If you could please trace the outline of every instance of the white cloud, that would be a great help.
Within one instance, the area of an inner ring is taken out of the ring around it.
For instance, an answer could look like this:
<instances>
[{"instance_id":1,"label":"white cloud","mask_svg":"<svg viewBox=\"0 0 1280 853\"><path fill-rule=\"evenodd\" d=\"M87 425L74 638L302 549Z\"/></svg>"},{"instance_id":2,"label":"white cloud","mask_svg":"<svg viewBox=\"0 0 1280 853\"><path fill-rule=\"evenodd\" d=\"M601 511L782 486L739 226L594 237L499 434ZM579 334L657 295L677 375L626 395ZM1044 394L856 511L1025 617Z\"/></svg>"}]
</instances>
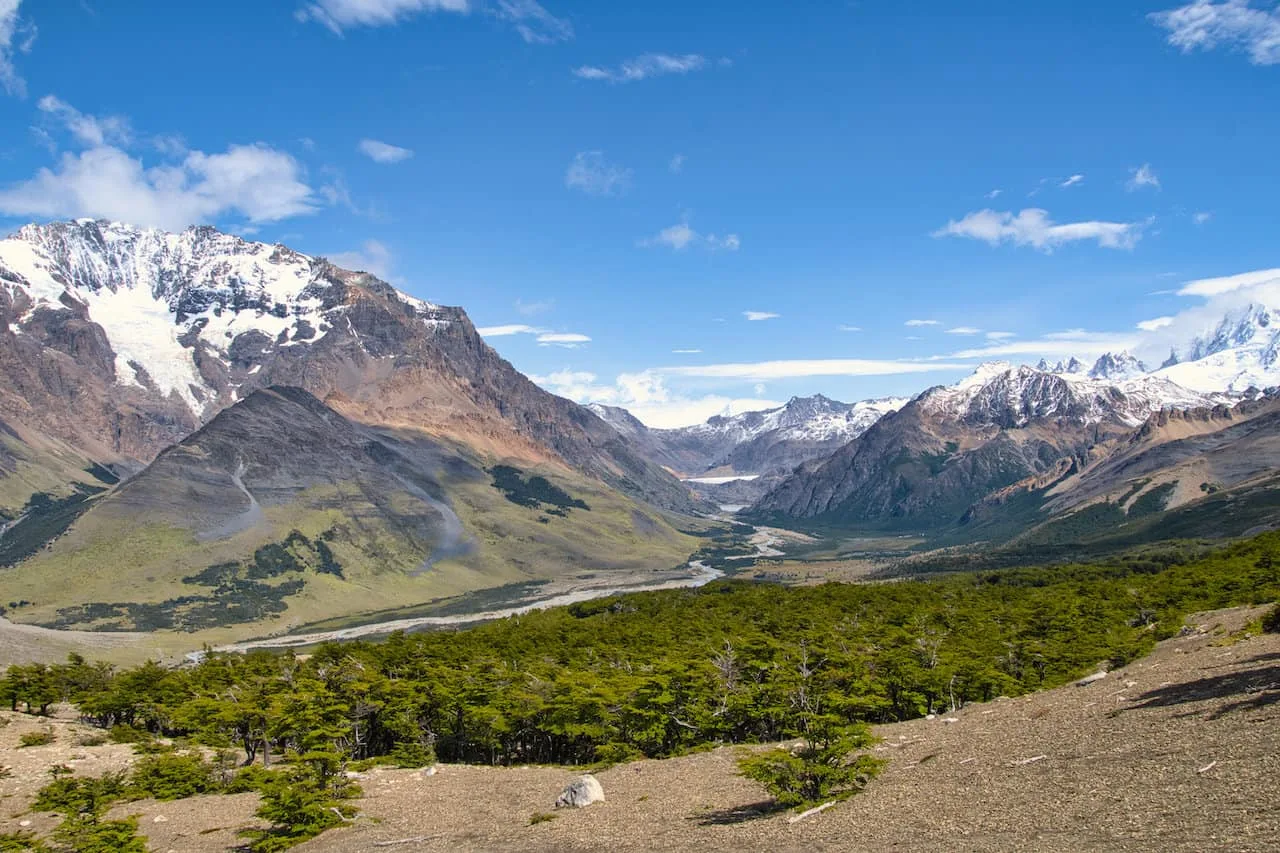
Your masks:
<instances>
[{"instance_id":1,"label":"white cloud","mask_svg":"<svg viewBox=\"0 0 1280 853\"><path fill-rule=\"evenodd\" d=\"M14 65L14 55L29 53L36 36L36 30L33 24L19 17L20 0L0 0L0 84L8 94L19 97L25 97L27 90L25 81L18 73Z\"/></svg>"},{"instance_id":2,"label":"white cloud","mask_svg":"<svg viewBox=\"0 0 1280 853\"><path fill-rule=\"evenodd\" d=\"M1005 331L989 331L985 333L986 339L993 341L998 341L1010 339L1016 337L1016 333Z\"/></svg>"},{"instance_id":3,"label":"white cloud","mask_svg":"<svg viewBox=\"0 0 1280 853\"><path fill-rule=\"evenodd\" d=\"M703 352L703 349L693 348L686 349L673 349L672 352L674 354L699 354Z\"/></svg>"},{"instance_id":4,"label":"white cloud","mask_svg":"<svg viewBox=\"0 0 1280 853\"><path fill-rule=\"evenodd\" d=\"M666 246L680 252L691 245L699 245L712 250L737 251L741 245L740 237L733 233L720 237L715 234L703 235L691 228L687 222L683 222L666 228L653 237L640 240L637 245L647 248L658 246Z\"/></svg>"},{"instance_id":5,"label":"white cloud","mask_svg":"<svg viewBox=\"0 0 1280 853\"><path fill-rule=\"evenodd\" d=\"M610 163L605 158L603 152L597 151L578 152L568 168L564 179L566 187L580 190L588 195L599 196L612 196L624 194L631 185L632 171Z\"/></svg>"},{"instance_id":6,"label":"white cloud","mask_svg":"<svg viewBox=\"0 0 1280 853\"><path fill-rule=\"evenodd\" d=\"M751 363L738 363L662 368L654 369L658 373L674 376L759 382L810 377L839 376L878 376L935 372L949 370L965 370L966 364L945 364L934 361L910 361L851 359L810 359L806 360L781 360Z\"/></svg>"},{"instance_id":7,"label":"white cloud","mask_svg":"<svg viewBox=\"0 0 1280 853\"><path fill-rule=\"evenodd\" d=\"M986 209L971 213L960 220L953 220L933 234L934 237L956 236L985 241L994 247L1006 241L1020 246L1030 246L1046 252L1069 242L1095 240L1101 247L1117 249L1132 249L1141 237L1143 224L1099 221L1088 221L1060 224L1054 223L1044 209L1028 208L1016 214Z\"/></svg>"},{"instance_id":8,"label":"white cloud","mask_svg":"<svg viewBox=\"0 0 1280 853\"><path fill-rule=\"evenodd\" d=\"M335 33L340 34L347 28L362 26L374 27L393 25L415 14L440 11L465 14L471 10L470 0L316 0L299 9L295 16L301 22L314 21L325 26Z\"/></svg>"},{"instance_id":9,"label":"white cloud","mask_svg":"<svg viewBox=\"0 0 1280 853\"><path fill-rule=\"evenodd\" d=\"M357 146L359 151L377 163L382 164L392 164L401 162L410 158L415 154L412 150L376 140L367 138L361 140Z\"/></svg>"},{"instance_id":10,"label":"white cloud","mask_svg":"<svg viewBox=\"0 0 1280 853\"><path fill-rule=\"evenodd\" d=\"M72 133L78 141L88 146L100 146L107 144L127 145L131 142L132 134L128 120L120 116L96 117L84 114L65 102L51 94L38 100L37 106L40 111L56 119Z\"/></svg>"},{"instance_id":11,"label":"white cloud","mask_svg":"<svg viewBox=\"0 0 1280 853\"><path fill-rule=\"evenodd\" d=\"M958 326L946 330L946 334L964 336L971 336L980 334L983 330L969 326Z\"/></svg>"},{"instance_id":12,"label":"white cloud","mask_svg":"<svg viewBox=\"0 0 1280 853\"><path fill-rule=\"evenodd\" d=\"M1060 184L1060 188L1065 189L1082 183L1084 179L1084 175L1080 174L1074 174L1066 179Z\"/></svg>"},{"instance_id":13,"label":"white cloud","mask_svg":"<svg viewBox=\"0 0 1280 853\"><path fill-rule=\"evenodd\" d=\"M574 75L582 79L620 83L636 82L654 77L672 74L684 75L705 68L708 64L706 58L698 54L673 55L656 53L649 53L625 61L615 68L592 66L582 66L573 70Z\"/></svg>"},{"instance_id":14,"label":"white cloud","mask_svg":"<svg viewBox=\"0 0 1280 853\"><path fill-rule=\"evenodd\" d=\"M1193 214L1192 220L1197 226L1207 224L1212 219L1213 215L1211 212L1204 211Z\"/></svg>"},{"instance_id":15,"label":"white cloud","mask_svg":"<svg viewBox=\"0 0 1280 853\"><path fill-rule=\"evenodd\" d=\"M685 155L681 154L676 154L671 159L668 165L668 168L671 173L676 174L682 172L686 159Z\"/></svg>"},{"instance_id":16,"label":"white cloud","mask_svg":"<svg viewBox=\"0 0 1280 853\"><path fill-rule=\"evenodd\" d=\"M762 321L779 318L779 314L771 312L749 310L742 312L747 321Z\"/></svg>"},{"instance_id":17,"label":"white cloud","mask_svg":"<svg viewBox=\"0 0 1280 853\"><path fill-rule=\"evenodd\" d=\"M927 327L940 325L940 321L929 319L909 319L903 324L908 327Z\"/></svg>"},{"instance_id":18,"label":"white cloud","mask_svg":"<svg viewBox=\"0 0 1280 853\"><path fill-rule=\"evenodd\" d=\"M1225 0L1219 3L1212 0L1197 0L1176 8L1151 14L1150 19L1168 32L1168 43L1186 53L1199 49L1208 50L1221 46L1246 52L1253 64L1263 66L1280 64L1280 8L1267 9L1253 8L1249 0Z\"/></svg>"},{"instance_id":19,"label":"white cloud","mask_svg":"<svg viewBox=\"0 0 1280 853\"><path fill-rule=\"evenodd\" d=\"M1148 332L1153 332L1172 325L1175 321L1172 316L1164 316L1138 322L1135 326L1140 330Z\"/></svg>"},{"instance_id":20,"label":"white cloud","mask_svg":"<svg viewBox=\"0 0 1280 853\"><path fill-rule=\"evenodd\" d=\"M513 25L525 42L532 44L550 44L571 40L574 36L574 29L568 21L554 16L535 0L497 0L496 6L490 8L490 14Z\"/></svg>"},{"instance_id":21,"label":"white cloud","mask_svg":"<svg viewBox=\"0 0 1280 853\"><path fill-rule=\"evenodd\" d=\"M371 239L364 242L360 250L335 254L327 258L336 266L350 270L367 272L385 281L389 281L392 275L392 254L386 245L379 241Z\"/></svg>"},{"instance_id":22,"label":"white cloud","mask_svg":"<svg viewBox=\"0 0 1280 853\"><path fill-rule=\"evenodd\" d=\"M986 199L993 200L1001 195L1003 191L1002 189L996 188L984 195Z\"/></svg>"},{"instance_id":23,"label":"white cloud","mask_svg":"<svg viewBox=\"0 0 1280 853\"><path fill-rule=\"evenodd\" d=\"M1150 164L1144 164L1131 170L1131 176L1126 185L1126 189L1131 192L1139 190L1146 187L1150 187L1156 189L1160 189L1161 185L1158 177L1155 173Z\"/></svg>"},{"instance_id":24,"label":"white cloud","mask_svg":"<svg viewBox=\"0 0 1280 853\"><path fill-rule=\"evenodd\" d=\"M548 332L537 335L537 343L542 346L558 346L566 348L577 348L591 342L592 338L584 334L574 333L556 333Z\"/></svg>"},{"instance_id":25,"label":"white cloud","mask_svg":"<svg viewBox=\"0 0 1280 853\"><path fill-rule=\"evenodd\" d=\"M544 334L546 330L536 327L524 324L507 324L503 325L481 327L477 328L477 332L483 337L498 337L515 335L520 334Z\"/></svg>"},{"instance_id":26,"label":"white cloud","mask_svg":"<svg viewBox=\"0 0 1280 853\"><path fill-rule=\"evenodd\" d=\"M935 360L1008 358L1013 357L1081 357L1098 356L1109 351L1119 351L1133 348L1137 339L1133 334L1100 333L1079 329L1072 329L1048 334L1036 339L1028 340L999 342L934 357Z\"/></svg>"},{"instance_id":27,"label":"white cloud","mask_svg":"<svg viewBox=\"0 0 1280 853\"><path fill-rule=\"evenodd\" d=\"M1176 292L1180 295L1210 297L1253 288L1265 285L1280 285L1280 268L1249 272L1235 275L1204 279L1187 282Z\"/></svg>"},{"instance_id":28,"label":"white cloud","mask_svg":"<svg viewBox=\"0 0 1280 853\"><path fill-rule=\"evenodd\" d=\"M782 402L764 399L737 398L715 394L697 396L680 393L669 388L664 378L651 370L620 374L611 385L600 383L596 374L584 371L563 370L544 376L530 376L533 381L547 390L580 403L598 403L623 407L651 428L673 428L702 423L711 417L779 407Z\"/></svg>"},{"instance_id":29,"label":"white cloud","mask_svg":"<svg viewBox=\"0 0 1280 853\"><path fill-rule=\"evenodd\" d=\"M849 333L855 333L864 331L861 327L855 325L841 324L837 327L838 331Z\"/></svg>"},{"instance_id":30,"label":"white cloud","mask_svg":"<svg viewBox=\"0 0 1280 853\"><path fill-rule=\"evenodd\" d=\"M114 146L95 146L79 153L64 153L54 168L41 168L33 178L0 191L0 213L20 217L61 218L103 218L176 230L231 214L243 216L253 223L270 222L317 211L317 196L304 180L301 166L290 155L260 143L249 145L233 145L221 153L189 152L181 162L149 167Z\"/></svg>"}]
</instances>

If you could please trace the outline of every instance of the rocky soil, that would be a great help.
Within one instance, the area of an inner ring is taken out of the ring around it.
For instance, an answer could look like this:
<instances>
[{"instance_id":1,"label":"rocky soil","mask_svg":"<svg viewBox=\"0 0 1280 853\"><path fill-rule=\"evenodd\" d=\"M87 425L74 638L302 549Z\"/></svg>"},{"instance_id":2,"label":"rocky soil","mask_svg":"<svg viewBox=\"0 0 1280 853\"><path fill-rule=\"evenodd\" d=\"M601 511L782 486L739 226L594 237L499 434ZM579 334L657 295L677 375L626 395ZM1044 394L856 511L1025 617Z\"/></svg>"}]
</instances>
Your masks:
<instances>
[{"instance_id":1,"label":"rocky soil","mask_svg":"<svg viewBox=\"0 0 1280 853\"><path fill-rule=\"evenodd\" d=\"M1235 610L1200 615L1186 636L1164 643L1152 655L1090 684L968 707L934 719L878 727L878 753L890 761L887 771L862 795L799 822L792 813L773 811L756 785L736 776L735 749L725 749L671 760L635 762L597 773L608 801L545 819L562 787L577 774L568 769L441 766L435 772L385 771L366 774L360 818L297 849L304 851L703 850L990 850L1271 851L1280 832L1280 635L1243 637L1238 631L1259 611ZM0 730L0 748L13 773L0 782L0 831L13 831L21 819L46 827L49 818L24 814L28 799L54 762L67 762L83 772L97 772L130 760L123 746L75 747L77 725L55 721L59 741L50 747L14 749L20 734L50 724L6 713L11 723ZM253 795L123 805L116 813L138 815L155 851L221 851L233 848L236 828L253 824Z\"/></svg>"}]
</instances>

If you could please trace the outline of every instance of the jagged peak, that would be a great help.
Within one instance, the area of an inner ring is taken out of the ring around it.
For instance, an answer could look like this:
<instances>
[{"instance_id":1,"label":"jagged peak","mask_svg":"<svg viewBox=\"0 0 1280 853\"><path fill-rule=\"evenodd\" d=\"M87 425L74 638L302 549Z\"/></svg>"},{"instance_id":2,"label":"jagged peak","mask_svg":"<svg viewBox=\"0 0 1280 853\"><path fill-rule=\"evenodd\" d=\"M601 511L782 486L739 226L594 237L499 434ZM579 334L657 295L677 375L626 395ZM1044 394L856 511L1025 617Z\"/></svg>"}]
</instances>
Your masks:
<instances>
[{"instance_id":1,"label":"jagged peak","mask_svg":"<svg viewBox=\"0 0 1280 853\"><path fill-rule=\"evenodd\" d=\"M1106 353L1100 356L1088 372L1088 376L1093 379L1112 380L1131 379L1149 372L1146 365L1126 350L1116 353Z\"/></svg>"}]
</instances>

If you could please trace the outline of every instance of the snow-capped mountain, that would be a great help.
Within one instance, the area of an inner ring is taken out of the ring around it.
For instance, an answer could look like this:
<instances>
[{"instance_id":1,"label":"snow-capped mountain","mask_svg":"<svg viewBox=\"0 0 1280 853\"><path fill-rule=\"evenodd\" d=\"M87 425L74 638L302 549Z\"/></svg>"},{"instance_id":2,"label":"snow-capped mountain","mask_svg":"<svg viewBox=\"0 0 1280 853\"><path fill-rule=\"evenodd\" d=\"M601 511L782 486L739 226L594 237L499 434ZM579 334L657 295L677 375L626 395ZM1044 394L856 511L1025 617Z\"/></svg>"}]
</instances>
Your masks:
<instances>
[{"instance_id":1,"label":"snow-capped mountain","mask_svg":"<svg viewBox=\"0 0 1280 853\"><path fill-rule=\"evenodd\" d=\"M1108 352L1099 358L1088 372L1089 377L1096 380L1109 380L1113 381L1132 379L1150 372L1147 366L1141 361L1126 351L1114 354Z\"/></svg>"},{"instance_id":2,"label":"snow-capped mountain","mask_svg":"<svg viewBox=\"0 0 1280 853\"><path fill-rule=\"evenodd\" d=\"M934 416L972 425L992 425L1007 429L1024 427L1035 421L1060 420L1086 425L1109 421L1133 427L1142 423L1149 415L1165 408L1188 408L1213 405L1224 400L1222 395L1205 395L1182 387L1164 377L1138 373L1115 381L1104 376L1109 370L1125 376L1126 361L1137 362L1130 355L1103 355L1091 370L1074 369L1062 372L1002 362L984 363L970 376L953 385L930 389L916 399L923 410Z\"/></svg>"},{"instance_id":3,"label":"snow-capped mountain","mask_svg":"<svg viewBox=\"0 0 1280 853\"><path fill-rule=\"evenodd\" d=\"M0 287L7 287L15 309L8 328L18 335L38 321L42 311L69 309L102 328L114 357L115 382L178 397L197 418L219 403L219 397L243 384L245 377L271 351L319 341L344 320L350 306L325 300L330 265L284 247L249 242L205 226L176 233L84 220L40 226L30 225L0 243ZM414 311L426 329L449 322L450 312L395 291L395 297Z\"/></svg>"},{"instance_id":4,"label":"snow-capped mountain","mask_svg":"<svg viewBox=\"0 0 1280 853\"><path fill-rule=\"evenodd\" d=\"M349 271L284 247L251 242L204 227L173 233L99 221L82 220L27 227L0 243L0 421L13 421L82 449L93 460L134 467L146 463L234 403L270 386L297 386L362 423L395 424L420 429L493 454L565 463L632 494L671 507L692 508L687 491L584 408L539 389L484 343L461 308L439 306L408 296L370 274Z\"/></svg>"},{"instance_id":5,"label":"snow-capped mountain","mask_svg":"<svg viewBox=\"0 0 1280 853\"><path fill-rule=\"evenodd\" d=\"M1241 394L1252 388L1264 388L1280 385L1280 311L1260 304L1249 304L1228 314L1215 326L1198 335L1184 346L1175 348L1156 374L1186 387L1202 391L1223 391Z\"/></svg>"}]
</instances>

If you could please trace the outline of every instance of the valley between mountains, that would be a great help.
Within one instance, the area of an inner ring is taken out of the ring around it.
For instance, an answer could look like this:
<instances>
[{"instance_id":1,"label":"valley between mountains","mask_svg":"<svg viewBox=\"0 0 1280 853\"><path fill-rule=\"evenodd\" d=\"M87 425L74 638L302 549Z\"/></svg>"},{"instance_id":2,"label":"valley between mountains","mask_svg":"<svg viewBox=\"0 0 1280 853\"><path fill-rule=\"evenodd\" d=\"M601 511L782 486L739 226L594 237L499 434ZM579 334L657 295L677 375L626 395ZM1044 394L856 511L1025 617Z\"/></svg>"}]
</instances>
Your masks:
<instances>
[{"instance_id":1,"label":"valley between mountains","mask_svg":"<svg viewBox=\"0 0 1280 853\"><path fill-rule=\"evenodd\" d=\"M861 574L919 572L1113 553L1168 540L1217 540L1275 528L1280 505L1280 311L1254 304L1223 317L1153 370L1126 353L1109 353L1090 363L982 364L968 378L905 397L843 403L819 395L682 429L653 429L618 407L579 405L540 389L487 346L463 310L411 298L370 274L202 227L171 234L101 220L26 226L0 244L0 597L6 624L76 637L141 637L123 656L181 652L268 636L509 611L572 595L696 584L721 573L784 577L802 564L808 578L838 577L852 560ZM763 526L790 531L781 550L752 546L747 537Z\"/></svg>"}]
</instances>

